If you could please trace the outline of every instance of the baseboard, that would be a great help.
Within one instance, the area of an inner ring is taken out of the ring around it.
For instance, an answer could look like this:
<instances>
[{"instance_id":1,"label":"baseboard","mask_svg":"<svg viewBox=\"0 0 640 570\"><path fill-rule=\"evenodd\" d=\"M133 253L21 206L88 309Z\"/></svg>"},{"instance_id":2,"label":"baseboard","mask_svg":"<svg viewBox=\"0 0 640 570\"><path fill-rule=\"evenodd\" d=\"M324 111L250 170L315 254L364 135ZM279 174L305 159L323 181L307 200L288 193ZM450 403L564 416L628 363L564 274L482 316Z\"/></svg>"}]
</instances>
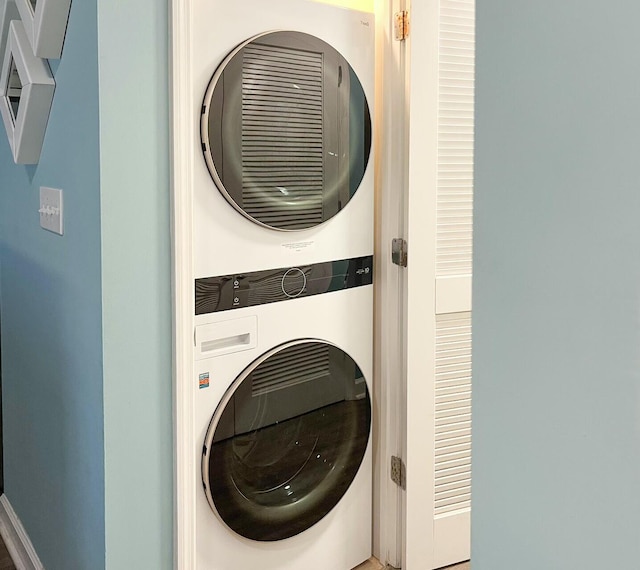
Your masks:
<instances>
[{"instance_id":1,"label":"baseboard","mask_svg":"<svg viewBox=\"0 0 640 570\"><path fill-rule=\"evenodd\" d=\"M45 570L20 520L11 505L5 494L0 497L0 534L12 558L17 570Z\"/></svg>"}]
</instances>

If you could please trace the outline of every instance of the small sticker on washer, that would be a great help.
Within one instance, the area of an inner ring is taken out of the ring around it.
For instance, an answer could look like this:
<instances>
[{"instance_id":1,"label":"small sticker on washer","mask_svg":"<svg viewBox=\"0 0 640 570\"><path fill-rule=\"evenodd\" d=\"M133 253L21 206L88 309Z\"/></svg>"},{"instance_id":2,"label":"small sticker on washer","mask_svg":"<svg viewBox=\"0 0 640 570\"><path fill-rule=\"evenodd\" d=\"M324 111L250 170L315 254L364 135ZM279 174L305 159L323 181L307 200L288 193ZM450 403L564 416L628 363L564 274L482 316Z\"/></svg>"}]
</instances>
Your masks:
<instances>
[{"instance_id":1,"label":"small sticker on washer","mask_svg":"<svg viewBox=\"0 0 640 570\"><path fill-rule=\"evenodd\" d=\"M199 375L199 388L201 389L210 387L209 372L206 372Z\"/></svg>"},{"instance_id":2,"label":"small sticker on washer","mask_svg":"<svg viewBox=\"0 0 640 570\"><path fill-rule=\"evenodd\" d=\"M310 240L308 241L302 241L286 243L282 244L282 247L288 250L297 252L302 251L307 251L314 248L316 241Z\"/></svg>"}]
</instances>

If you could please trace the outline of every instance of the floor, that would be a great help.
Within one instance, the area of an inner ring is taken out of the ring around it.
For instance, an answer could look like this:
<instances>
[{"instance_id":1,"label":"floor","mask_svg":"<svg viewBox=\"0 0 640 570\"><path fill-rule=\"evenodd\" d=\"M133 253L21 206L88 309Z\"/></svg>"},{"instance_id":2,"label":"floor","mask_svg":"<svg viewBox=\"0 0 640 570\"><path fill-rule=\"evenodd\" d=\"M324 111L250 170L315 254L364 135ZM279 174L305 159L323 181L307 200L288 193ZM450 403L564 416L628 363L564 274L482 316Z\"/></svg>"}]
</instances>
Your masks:
<instances>
[{"instance_id":1,"label":"floor","mask_svg":"<svg viewBox=\"0 0 640 570\"><path fill-rule=\"evenodd\" d=\"M16 570L16 568L12 561L5 545L0 537L0 570ZM355 570L382 570L383 566L374 558L371 558L370 560L358 566ZM470 565L469 561L464 563L448 567L442 570L470 570Z\"/></svg>"},{"instance_id":2,"label":"floor","mask_svg":"<svg viewBox=\"0 0 640 570\"><path fill-rule=\"evenodd\" d=\"M4 543L0 537L0 570L16 570L16 568L12 561L10 556Z\"/></svg>"},{"instance_id":3,"label":"floor","mask_svg":"<svg viewBox=\"0 0 640 570\"><path fill-rule=\"evenodd\" d=\"M374 558L371 558L370 560L360 565L353 570L382 570L383 566ZM466 562L448 567L441 570L471 570L470 562Z\"/></svg>"}]
</instances>

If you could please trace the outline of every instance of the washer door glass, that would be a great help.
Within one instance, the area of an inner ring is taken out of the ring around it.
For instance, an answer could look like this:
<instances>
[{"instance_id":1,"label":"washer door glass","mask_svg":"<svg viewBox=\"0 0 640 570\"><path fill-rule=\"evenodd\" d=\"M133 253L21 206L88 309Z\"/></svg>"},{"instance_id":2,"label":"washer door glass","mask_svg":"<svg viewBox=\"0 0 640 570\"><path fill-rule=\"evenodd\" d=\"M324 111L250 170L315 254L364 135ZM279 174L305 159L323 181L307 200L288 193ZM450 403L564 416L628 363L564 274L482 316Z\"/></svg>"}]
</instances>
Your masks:
<instances>
[{"instance_id":1,"label":"washer door glass","mask_svg":"<svg viewBox=\"0 0 640 570\"><path fill-rule=\"evenodd\" d=\"M211 422L205 443L202 468L204 485L210 505L233 531L247 538L259 541L276 541L296 535L320 521L342 498L357 474L368 444L371 420L371 405L366 382L359 368L350 356L333 345L320 341L301 340L288 343L274 349L252 363L235 382L225 396Z\"/></svg>"},{"instance_id":2,"label":"washer door glass","mask_svg":"<svg viewBox=\"0 0 640 570\"><path fill-rule=\"evenodd\" d=\"M333 217L352 199L362 180L369 160L371 144L371 121L369 109L362 85L348 62L332 46L313 36L297 32L270 32L251 39L234 50L218 68L208 88L202 109L201 133L204 153L211 176L226 199L245 216L259 224L281 230L298 230L316 226Z\"/></svg>"}]
</instances>

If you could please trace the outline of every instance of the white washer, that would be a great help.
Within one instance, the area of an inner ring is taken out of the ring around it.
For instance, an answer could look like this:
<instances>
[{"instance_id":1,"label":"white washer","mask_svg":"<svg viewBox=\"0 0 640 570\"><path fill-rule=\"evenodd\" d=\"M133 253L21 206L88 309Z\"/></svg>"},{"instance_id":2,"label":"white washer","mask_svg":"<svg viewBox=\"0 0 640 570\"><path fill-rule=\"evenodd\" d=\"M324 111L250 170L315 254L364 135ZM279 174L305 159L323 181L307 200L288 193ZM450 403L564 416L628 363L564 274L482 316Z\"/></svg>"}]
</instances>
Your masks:
<instances>
[{"instance_id":1,"label":"white washer","mask_svg":"<svg viewBox=\"0 0 640 570\"><path fill-rule=\"evenodd\" d=\"M324 271L308 272L309 281L323 281L329 291L340 281L350 282L349 288L300 298L196 316L195 378L200 386L196 400L196 445L193 458L201 467L196 509L197 570L246 570L257 568L268 570L349 570L370 557L372 545L372 446L371 442L372 318L373 287L358 279L369 275L366 264L348 269L349 276ZM297 290L295 278L282 272L282 289L294 294Z\"/></svg>"},{"instance_id":2,"label":"white washer","mask_svg":"<svg viewBox=\"0 0 640 570\"><path fill-rule=\"evenodd\" d=\"M370 119L373 115L375 32L374 15L303 0L194 0L192 31L192 68L194 105L199 132L194 132L194 271L197 278L371 255L373 251L373 153Z\"/></svg>"}]
</instances>

